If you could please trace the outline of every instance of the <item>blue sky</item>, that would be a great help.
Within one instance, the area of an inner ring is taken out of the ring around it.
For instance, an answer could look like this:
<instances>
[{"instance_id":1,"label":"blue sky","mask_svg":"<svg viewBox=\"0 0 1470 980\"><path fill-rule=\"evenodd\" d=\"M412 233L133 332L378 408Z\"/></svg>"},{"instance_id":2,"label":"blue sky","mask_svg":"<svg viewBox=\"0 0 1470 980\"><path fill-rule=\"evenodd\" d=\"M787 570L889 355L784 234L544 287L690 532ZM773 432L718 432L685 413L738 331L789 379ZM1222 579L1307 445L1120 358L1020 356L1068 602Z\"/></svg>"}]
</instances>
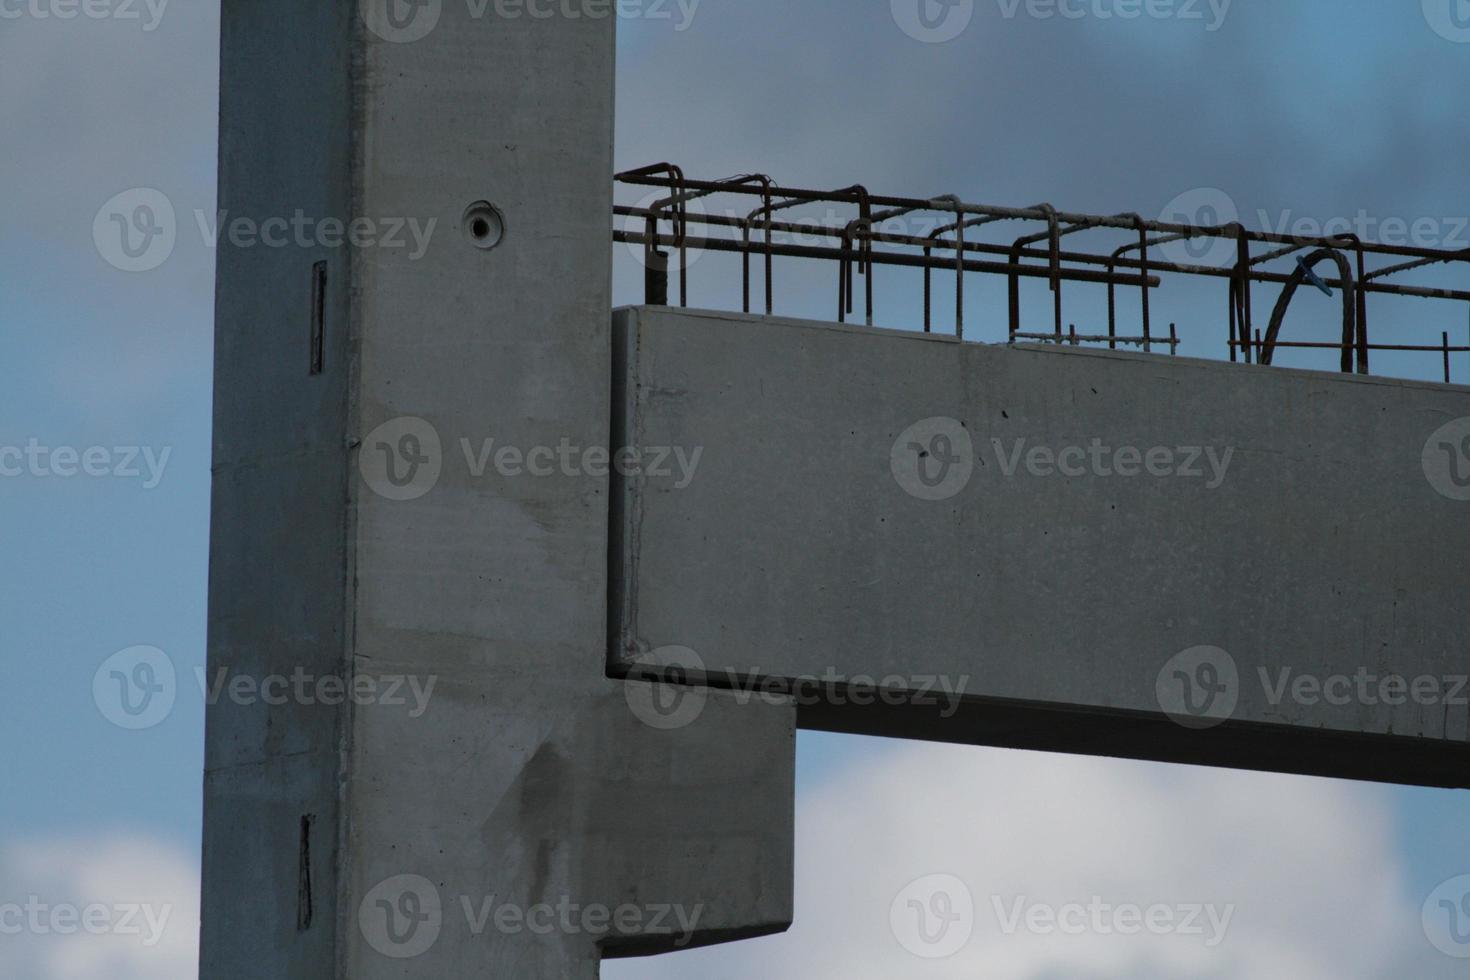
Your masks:
<instances>
[{"instance_id":1,"label":"blue sky","mask_svg":"<svg viewBox=\"0 0 1470 980\"><path fill-rule=\"evenodd\" d=\"M0 187L0 446L103 447L114 469L131 446L168 454L161 476L0 477L0 667L0 733L10 747L0 768L0 895L42 889L59 901L166 894L186 915L199 844L203 709L190 675L204 661L213 257L193 227L193 211L213 211L218 4L166 4L159 19L58 19L0 0L0 64ZM1236 0L1219 16L1121 19L1107 0L1075 0L1076 17L1039 16L1024 2L977 0L967 28L942 44L906 35L888 0L702 0L690 20L633 18L621 23L617 162L621 168L670 159L707 178L758 170L800 187L864 183L875 191L1153 215L1197 187L1222 189L1249 224L1354 215L1429 221L1446 237L1465 236L1464 164L1470 147L1463 106L1470 54L1450 1ZM1440 881L1470 871L1470 799L1465 794L809 735L801 738L801 832L809 853L841 863L818 839L889 854L882 882L927 874L928 837L940 836L960 868L1005 862L985 841L1025 841L1035 877L1071 894L1107 887L1127 856L1148 855L1146 868L1209 888L1248 850L1276 868L1255 883L1230 879L1245 901L1271 891L1292 928L1279 934L1243 923L1237 959L1204 959L1120 937L1104 948L1020 944L995 975L1104 977L1239 975L1227 968L1293 962L1298 976L1461 976L1464 965L1430 948L1418 925L1419 904ZM698 976L860 976L873 937L840 896L879 886L853 869L802 857L798 930L789 938L699 954ZM157 947L92 950L55 936L0 939L0 973L40 977L192 977L189 929L177 924ZM109 266L92 242L93 217L107 199L136 186L163 190L181 216L178 247L160 269L130 274ZM108 722L92 701L93 674L109 655L137 644L163 649L180 672L182 697L164 722L141 732ZM1223 299L1182 288L1161 301L1160 320L1179 320L1190 354L1221 357ZM1431 305L1378 313L1379 330L1466 330L1463 310ZM998 286L976 282L966 319L978 340L1004 336ZM794 275L778 297L778 312L824 316L830 284ZM893 277L879 289L880 323L911 327L916 284ZM714 258L697 267L694 305L730 305L733 284ZM610 977L673 977L692 969L680 958L609 967ZM1303 296L1302 332L1328 330L1333 302ZM985 960L914 964L915 976L974 976ZM617 262L617 302L637 301L636 270L624 255ZM1152 817L1108 818L1098 808L1146 798ZM1402 376L1437 377L1436 359L1384 363ZM1080 860L1064 841L1087 840L1117 859ZM861 807L872 787L887 787L902 805ZM952 799L939 797L922 775L942 765ZM1167 836L1178 823L1201 827L1198 839ZM1096 790L1089 800L1068 797L1067 783ZM1353 850L1320 853L1313 836Z\"/></svg>"}]
</instances>

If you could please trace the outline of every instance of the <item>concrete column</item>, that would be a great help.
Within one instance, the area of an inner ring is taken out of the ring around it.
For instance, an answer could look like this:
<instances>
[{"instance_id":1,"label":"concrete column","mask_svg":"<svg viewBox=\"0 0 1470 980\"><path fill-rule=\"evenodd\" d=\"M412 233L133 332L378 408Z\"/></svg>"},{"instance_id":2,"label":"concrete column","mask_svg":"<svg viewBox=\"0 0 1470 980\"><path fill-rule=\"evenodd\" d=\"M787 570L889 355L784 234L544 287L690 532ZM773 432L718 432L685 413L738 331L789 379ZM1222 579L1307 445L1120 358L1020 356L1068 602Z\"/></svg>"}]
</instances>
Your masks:
<instances>
[{"instance_id":1,"label":"concrete column","mask_svg":"<svg viewBox=\"0 0 1470 980\"><path fill-rule=\"evenodd\" d=\"M472 0L224 1L219 205L233 217L302 219L306 233L282 248L220 239L217 295L215 474L211 555L209 669L255 678L304 676L278 705L223 697L208 711L202 974L205 978L596 977L598 960L781 931L791 920L793 709L713 695L668 716L648 711L648 690L606 678L608 478L583 451L608 446L613 22L606 16L540 18ZM357 218L359 247L336 245L330 220ZM519 469L494 458L506 446L522 456Z\"/></svg>"}]
</instances>

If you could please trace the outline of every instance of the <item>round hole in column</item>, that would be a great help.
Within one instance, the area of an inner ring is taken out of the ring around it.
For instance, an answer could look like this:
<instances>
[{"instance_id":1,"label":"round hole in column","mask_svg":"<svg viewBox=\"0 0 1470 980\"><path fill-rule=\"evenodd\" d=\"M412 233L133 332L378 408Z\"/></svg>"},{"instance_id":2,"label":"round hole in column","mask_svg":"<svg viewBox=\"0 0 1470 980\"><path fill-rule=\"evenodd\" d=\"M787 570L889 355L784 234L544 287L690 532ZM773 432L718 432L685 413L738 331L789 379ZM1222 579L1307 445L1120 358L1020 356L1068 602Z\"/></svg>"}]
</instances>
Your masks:
<instances>
[{"instance_id":1,"label":"round hole in column","mask_svg":"<svg viewBox=\"0 0 1470 980\"><path fill-rule=\"evenodd\" d=\"M474 246L483 250L493 249L503 240L505 230L504 220L500 210L487 201L479 201L469 206L463 217L462 226L467 237Z\"/></svg>"}]
</instances>

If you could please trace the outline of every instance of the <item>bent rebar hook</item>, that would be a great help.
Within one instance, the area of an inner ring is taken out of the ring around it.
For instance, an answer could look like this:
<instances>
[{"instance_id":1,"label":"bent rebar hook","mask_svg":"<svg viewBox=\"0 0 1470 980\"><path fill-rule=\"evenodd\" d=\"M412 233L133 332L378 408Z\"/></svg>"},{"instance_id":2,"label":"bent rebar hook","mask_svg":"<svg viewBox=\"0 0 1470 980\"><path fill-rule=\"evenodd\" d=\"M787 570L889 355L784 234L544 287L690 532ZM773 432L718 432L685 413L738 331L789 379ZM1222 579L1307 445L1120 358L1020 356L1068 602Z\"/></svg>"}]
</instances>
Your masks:
<instances>
[{"instance_id":1,"label":"bent rebar hook","mask_svg":"<svg viewBox=\"0 0 1470 980\"><path fill-rule=\"evenodd\" d=\"M1343 317L1341 368L1342 373L1352 373L1354 368L1354 352L1357 346L1356 286L1351 266L1346 256L1334 248L1321 248L1299 261L1296 268L1284 286L1273 311L1268 329L1260 346L1259 364L1270 366L1287 309L1298 288L1309 281L1323 289L1326 285L1313 271L1316 265L1329 258L1335 261L1338 267L1342 287Z\"/></svg>"}]
</instances>

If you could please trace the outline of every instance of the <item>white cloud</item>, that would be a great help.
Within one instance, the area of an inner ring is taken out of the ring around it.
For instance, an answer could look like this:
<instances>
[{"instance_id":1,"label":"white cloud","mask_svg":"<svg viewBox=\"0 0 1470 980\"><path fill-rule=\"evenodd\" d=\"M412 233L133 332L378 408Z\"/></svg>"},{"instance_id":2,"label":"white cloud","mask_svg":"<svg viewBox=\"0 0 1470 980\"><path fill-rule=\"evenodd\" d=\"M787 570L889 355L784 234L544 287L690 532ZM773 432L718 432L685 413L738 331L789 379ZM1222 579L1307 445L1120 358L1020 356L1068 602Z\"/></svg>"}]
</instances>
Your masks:
<instances>
[{"instance_id":1,"label":"white cloud","mask_svg":"<svg viewBox=\"0 0 1470 980\"><path fill-rule=\"evenodd\" d=\"M1411 960L1417 976L1448 974L1452 963L1429 950L1418 923L1420 899L1404 892L1387 793L1378 787L1315 779L939 745L895 744L865 756L798 802L796 924L786 936L604 967L603 977L623 980L686 977L774 980L932 978L1156 978L1170 977L1337 980L1398 975ZM1196 904L1230 916L1221 941L1211 949L1206 942L1217 929L1202 915L1203 935L1100 934L1090 926L1080 934L1003 933L996 908L1086 906L1096 897L1111 905L1164 906L1183 916ZM890 905L909 882L934 873L962 879L974 898L975 922L970 940L951 958L927 961L905 950L890 927Z\"/></svg>"},{"instance_id":2,"label":"white cloud","mask_svg":"<svg viewBox=\"0 0 1470 980\"><path fill-rule=\"evenodd\" d=\"M117 836L109 838L55 839L8 843L0 853L0 975L35 980L193 980L197 975L199 900L198 857L172 845L149 839Z\"/></svg>"}]
</instances>

